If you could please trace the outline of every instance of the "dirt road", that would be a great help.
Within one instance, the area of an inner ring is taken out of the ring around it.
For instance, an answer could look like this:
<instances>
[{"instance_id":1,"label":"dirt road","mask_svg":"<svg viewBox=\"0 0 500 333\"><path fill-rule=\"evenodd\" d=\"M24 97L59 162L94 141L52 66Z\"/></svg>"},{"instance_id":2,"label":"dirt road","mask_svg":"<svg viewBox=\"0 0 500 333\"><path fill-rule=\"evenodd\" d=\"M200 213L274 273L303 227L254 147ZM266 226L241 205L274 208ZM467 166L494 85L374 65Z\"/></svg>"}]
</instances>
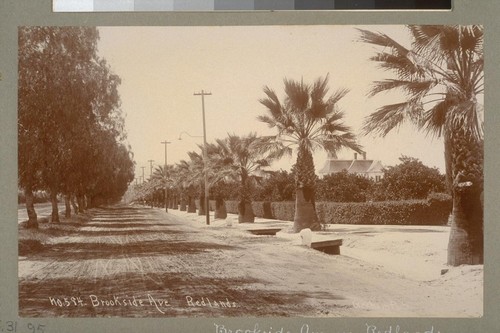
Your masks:
<instances>
[{"instance_id":1,"label":"dirt road","mask_svg":"<svg viewBox=\"0 0 500 333\"><path fill-rule=\"evenodd\" d=\"M302 246L294 245L281 237L257 236L227 227L203 228L198 224L155 209L131 206L117 206L93 211L89 222L64 226L39 253L19 258L19 311L21 317L116 317L163 317L288 316L338 317L343 316L461 316L460 294L443 289L440 284L414 281L380 270L376 267L349 257L328 255Z\"/></svg>"}]
</instances>

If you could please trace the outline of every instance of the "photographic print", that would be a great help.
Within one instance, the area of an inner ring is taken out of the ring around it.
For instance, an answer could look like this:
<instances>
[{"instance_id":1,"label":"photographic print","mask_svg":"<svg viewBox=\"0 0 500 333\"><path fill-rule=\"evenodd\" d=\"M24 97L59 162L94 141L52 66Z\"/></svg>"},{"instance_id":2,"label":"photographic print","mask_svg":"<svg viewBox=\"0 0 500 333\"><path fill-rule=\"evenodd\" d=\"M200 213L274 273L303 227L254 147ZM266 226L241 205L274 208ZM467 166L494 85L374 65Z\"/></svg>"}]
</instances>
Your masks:
<instances>
[{"instance_id":1,"label":"photographic print","mask_svg":"<svg viewBox=\"0 0 500 333\"><path fill-rule=\"evenodd\" d=\"M480 318L483 314L483 244L484 86L483 25L278 25L274 26L83 27L79 26L22 26L18 28L18 135L19 317L314 317L427 317ZM223 324L213 326L217 333L227 332Z\"/></svg>"}]
</instances>

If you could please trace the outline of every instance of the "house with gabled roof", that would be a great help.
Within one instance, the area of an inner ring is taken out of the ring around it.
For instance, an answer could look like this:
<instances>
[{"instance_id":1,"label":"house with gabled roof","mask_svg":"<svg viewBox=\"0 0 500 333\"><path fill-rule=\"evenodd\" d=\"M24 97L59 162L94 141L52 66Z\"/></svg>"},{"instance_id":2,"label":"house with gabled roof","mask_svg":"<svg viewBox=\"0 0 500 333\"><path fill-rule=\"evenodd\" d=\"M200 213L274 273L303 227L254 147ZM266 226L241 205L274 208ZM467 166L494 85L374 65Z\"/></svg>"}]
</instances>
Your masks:
<instances>
[{"instance_id":1,"label":"house with gabled roof","mask_svg":"<svg viewBox=\"0 0 500 333\"><path fill-rule=\"evenodd\" d=\"M379 160L371 160L366 158L366 152L361 153L362 159L358 159L358 153L354 153L354 159L338 159L336 155L331 153L328 154L328 158L323 167L319 172L320 177L330 174L344 171L364 177L379 181L384 175L382 162Z\"/></svg>"}]
</instances>

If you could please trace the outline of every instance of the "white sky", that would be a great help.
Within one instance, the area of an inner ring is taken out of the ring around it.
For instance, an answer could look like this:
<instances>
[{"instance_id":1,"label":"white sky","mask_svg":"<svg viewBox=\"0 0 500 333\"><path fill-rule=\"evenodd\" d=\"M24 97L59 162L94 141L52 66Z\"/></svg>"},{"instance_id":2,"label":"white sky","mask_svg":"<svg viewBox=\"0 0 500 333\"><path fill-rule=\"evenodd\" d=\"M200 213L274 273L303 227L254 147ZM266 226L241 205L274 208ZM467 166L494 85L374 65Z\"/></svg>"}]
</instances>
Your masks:
<instances>
[{"instance_id":1,"label":"white sky","mask_svg":"<svg viewBox=\"0 0 500 333\"><path fill-rule=\"evenodd\" d=\"M145 177L149 177L149 160L155 160L154 165L164 165L164 146L161 141L168 140L168 164L188 158L186 151L197 150L196 144L203 140L183 135L181 142L177 139L183 130L194 136L203 135L201 97L192 94L203 90L213 93L205 98L207 141L225 137L229 133L244 135L249 133L272 134L265 124L255 120L257 116L265 113L265 107L257 101L264 97L263 88L266 84L276 91L281 100L283 96L283 78L313 82L316 78L329 74L330 92L342 87L350 89L349 94L341 100L340 106L346 112L345 121L355 133L359 133L363 119L382 105L399 102L397 95L382 94L373 98L365 97L372 81L386 79L389 74L377 68L376 64L368 59L376 52L373 46L356 41L359 37L356 26L226 26L222 27L100 27L100 53L122 80L120 91L128 136L137 163L136 177L143 175L141 166L145 167ZM443 143L441 139L427 137L408 126L381 138L373 136L358 137L370 159L380 159L385 166L398 164L401 154L418 158L426 165L439 168L444 173ZM407 35L403 26L366 26L362 28L385 32L403 42ZM288 170L295 161L295 157L280 160L272 167ZM323 166L327 153L319 152L314 156L317 171ZM338 158L352 158L353 151L342 151Z\"/></svg>"}]
</instances>

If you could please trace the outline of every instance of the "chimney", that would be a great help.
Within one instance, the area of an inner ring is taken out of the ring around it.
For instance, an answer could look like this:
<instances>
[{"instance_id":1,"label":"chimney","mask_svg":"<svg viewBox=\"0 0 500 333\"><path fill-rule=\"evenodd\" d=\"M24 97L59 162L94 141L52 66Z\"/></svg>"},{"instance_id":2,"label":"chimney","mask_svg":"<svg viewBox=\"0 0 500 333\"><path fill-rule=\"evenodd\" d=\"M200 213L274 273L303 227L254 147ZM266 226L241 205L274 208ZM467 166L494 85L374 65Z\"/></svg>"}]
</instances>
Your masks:
<instances>
[{"instance_id":1,"label":"chimney","mask_svg":"<svg viewBox=\"0 0 500 333\"><path fill-rule=\"evenodd\" d=\"M363 152L363 159L366 160L366 152Z\"/></svg>"},{"instance_id":2,"label":"chimney","mask_svg":"<svg viewBox=\"0 0 500 333\"><path fill-rule=\"evenodd\" d=\"M357 160L357 153L354 153L354 160Z\"/></svg>"}]
</instances>

